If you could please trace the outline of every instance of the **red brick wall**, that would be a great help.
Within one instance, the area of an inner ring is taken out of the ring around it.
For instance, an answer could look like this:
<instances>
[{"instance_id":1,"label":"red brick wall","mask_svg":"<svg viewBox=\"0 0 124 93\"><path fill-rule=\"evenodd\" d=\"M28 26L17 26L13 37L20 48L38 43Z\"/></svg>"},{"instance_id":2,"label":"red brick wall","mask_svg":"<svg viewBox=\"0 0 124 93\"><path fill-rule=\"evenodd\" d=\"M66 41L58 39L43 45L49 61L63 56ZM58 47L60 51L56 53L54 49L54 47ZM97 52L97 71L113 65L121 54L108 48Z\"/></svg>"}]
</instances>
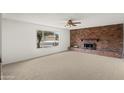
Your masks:
<instances>
[{"instance_id":1,"label":"red brick wall","mask_svg":"<svg viewBox=\"0 0 124 93\"><path fill-rule=\"evenodd\" d=\"M123 42L123 24L117 24L115 25L111 25L105 26L95 27L87 28L72 30L70 32L70 44L71 46L78 45L80 48L80 46L82 43L81 39L99 39L99 41L94 43L98 44L97 45L97 50L108 51L114 51L120 53L120 55L122 54Z\"/></svg>"}]
</instances>

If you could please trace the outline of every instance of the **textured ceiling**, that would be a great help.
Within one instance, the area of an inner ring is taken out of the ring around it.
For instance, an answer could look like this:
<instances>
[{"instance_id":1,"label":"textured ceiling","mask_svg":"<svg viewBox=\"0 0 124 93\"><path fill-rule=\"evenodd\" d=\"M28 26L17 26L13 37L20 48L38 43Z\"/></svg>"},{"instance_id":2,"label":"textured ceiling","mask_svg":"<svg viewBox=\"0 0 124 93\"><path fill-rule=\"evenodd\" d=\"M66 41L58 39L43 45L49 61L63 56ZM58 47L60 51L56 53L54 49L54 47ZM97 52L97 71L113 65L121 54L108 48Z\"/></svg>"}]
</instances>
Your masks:
<instances>
[{"instance_id":1,"label":"textured ceiling","mask_svg":"<svg viewBox=\"0 0 124 93\"><path fill-rule=\"evenodd\" d=\"M103 14L99 13L4 13L3 16L3 18L15 20L28 22L41 25L51 26L61 28L66 28L64 27L67 21L67 20L71 19L75 21L79 21L83 24L81 24L75 27L67 28L68 29L75 29L89 27L98 26L107 25L111 24L124 23L124 14L113 13L107 14L109 13L101 13Z\"/></svg>"}]
</instances>

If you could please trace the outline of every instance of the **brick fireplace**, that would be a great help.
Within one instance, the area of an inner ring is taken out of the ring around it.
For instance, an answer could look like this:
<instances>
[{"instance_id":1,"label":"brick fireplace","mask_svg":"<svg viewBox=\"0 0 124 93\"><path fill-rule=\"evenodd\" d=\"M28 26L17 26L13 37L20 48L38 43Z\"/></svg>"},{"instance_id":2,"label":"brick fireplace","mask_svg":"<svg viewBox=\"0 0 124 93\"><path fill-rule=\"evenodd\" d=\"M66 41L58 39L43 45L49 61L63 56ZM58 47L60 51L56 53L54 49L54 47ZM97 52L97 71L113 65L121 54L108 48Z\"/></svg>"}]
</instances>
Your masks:
<instances>
[{"instance_id":1,"label":"brick fireplace","mask_svg":"<svg viewBox=\"0 0 124 93\"><path fill-rule=\"evenodd\" d=\"M96 50L98 39L81 39L80 46L80 48L85 49L87 49Z\"/></svg>"},{"instance_id":2,"label":"brick fireplace","mask_svg":"<svg viewBox=\"0 0 124 93\"><path fill-rule=\"evenodd\" d=\"M114 57L118 57L120 58L122 57L123 41L123 24L113 24L115 25L110 25L97 27L93 27L80 29L71 30L70 33L70 40L71 50L73 50L83 52L91 53L101 55Z\"/></svg>"}]
</instances>

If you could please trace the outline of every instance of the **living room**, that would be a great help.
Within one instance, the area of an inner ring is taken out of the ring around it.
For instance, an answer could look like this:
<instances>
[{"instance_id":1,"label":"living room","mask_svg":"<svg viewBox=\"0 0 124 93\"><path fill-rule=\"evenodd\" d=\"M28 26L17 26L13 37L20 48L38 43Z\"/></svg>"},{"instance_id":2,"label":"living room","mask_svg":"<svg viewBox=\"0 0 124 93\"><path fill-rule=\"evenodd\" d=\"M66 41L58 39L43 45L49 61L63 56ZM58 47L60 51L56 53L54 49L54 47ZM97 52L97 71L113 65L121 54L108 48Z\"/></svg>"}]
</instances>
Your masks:
<instances>
[{"instance_id":1,"label":"living room","mask_svg":"<svg viewBox=\"0 0 124 93\"><path fill-rule=\"evenodd\" d=\"M123 64L124 58L124 33L123 28L124 18L124 14L118 13L106 14L108 13L23 13L17 14L19 13L12 13L8 14L3 12L2 17L2 57L2 79L8 80L13 79L15 80L20 79L25 80L29 79L34 80L63 80L84 80L91 79L89 80L100 79L124 79L123 69L124 63Z\"/></svg>"}]
</instances>

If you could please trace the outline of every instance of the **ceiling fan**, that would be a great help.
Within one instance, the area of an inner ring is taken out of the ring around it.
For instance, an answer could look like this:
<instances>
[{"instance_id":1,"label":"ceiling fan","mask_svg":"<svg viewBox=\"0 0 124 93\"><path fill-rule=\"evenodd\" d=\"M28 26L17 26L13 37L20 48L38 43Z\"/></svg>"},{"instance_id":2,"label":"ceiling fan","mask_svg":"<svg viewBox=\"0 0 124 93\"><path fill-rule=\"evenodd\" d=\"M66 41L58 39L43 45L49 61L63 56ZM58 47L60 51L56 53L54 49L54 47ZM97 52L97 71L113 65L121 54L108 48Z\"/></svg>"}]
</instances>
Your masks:
<instances>
[{"instance_id":1,"label":"ceiling fan","mask_svg":"<svg viewBox=\"0 0 124 93\"><path fill-rule=\"evenodd\" d=\"M66 27L78 26L75 24L81 24L81 22L74 22L70 19L71 20L68 20L65 26Z\"/></svg>"}]
</instances>

